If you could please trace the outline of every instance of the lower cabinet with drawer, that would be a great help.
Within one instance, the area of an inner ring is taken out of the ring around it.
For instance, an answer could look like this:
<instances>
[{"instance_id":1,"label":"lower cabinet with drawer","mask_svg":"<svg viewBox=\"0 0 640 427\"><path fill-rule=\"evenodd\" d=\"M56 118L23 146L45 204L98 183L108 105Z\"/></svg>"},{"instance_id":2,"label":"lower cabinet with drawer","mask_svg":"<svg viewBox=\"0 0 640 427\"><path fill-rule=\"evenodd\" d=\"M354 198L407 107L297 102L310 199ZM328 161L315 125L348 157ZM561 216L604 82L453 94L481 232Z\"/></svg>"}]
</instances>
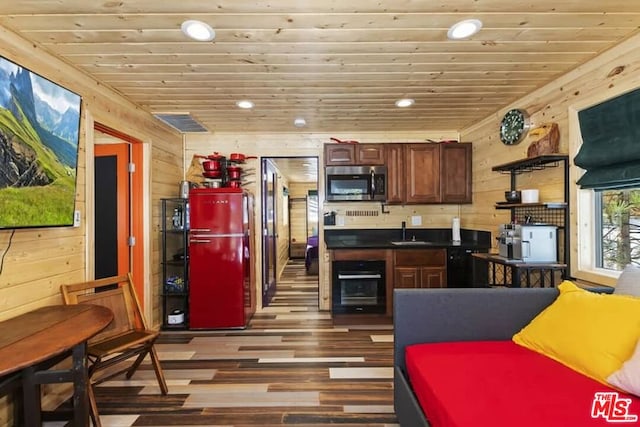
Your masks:
<instances>
[{"instance_id":1,"label":"lower cabinet with drawer","mask_svg":"<svg viewBox=\"0 0 640 427\"><path fill-rule=\"evenodd\" d=\"M447 286L446 249L409 249L394 251L394 288L442 288Z\"/></svg>"}]
</instances>

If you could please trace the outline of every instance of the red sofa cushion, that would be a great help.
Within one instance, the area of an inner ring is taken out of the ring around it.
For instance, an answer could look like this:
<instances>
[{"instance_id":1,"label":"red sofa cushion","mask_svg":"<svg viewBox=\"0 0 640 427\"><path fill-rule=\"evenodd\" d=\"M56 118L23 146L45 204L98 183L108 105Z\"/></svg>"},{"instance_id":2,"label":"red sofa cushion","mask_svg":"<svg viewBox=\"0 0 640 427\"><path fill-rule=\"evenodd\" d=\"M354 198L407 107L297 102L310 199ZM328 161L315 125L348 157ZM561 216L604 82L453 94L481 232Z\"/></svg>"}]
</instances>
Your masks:
<instances>
[{"instance_id":1,"label":"red sofa cushion","mask_svg":"<svg viewBox=\"0 0 640 427\"><path fill-rule=\"evenodd\" d=\"M636 423L620 422L610 423L603 417L592 418L591 413L595 393L615 391L547 357L517 345L511 341L473 341L420 344L409 346L405 349L407 373L413 389L424 412L433 427L573 427L638 425ZM619 397L632 399L628 413L640 416L640 398L620 392Z\"/></svg>"}]
</instances>

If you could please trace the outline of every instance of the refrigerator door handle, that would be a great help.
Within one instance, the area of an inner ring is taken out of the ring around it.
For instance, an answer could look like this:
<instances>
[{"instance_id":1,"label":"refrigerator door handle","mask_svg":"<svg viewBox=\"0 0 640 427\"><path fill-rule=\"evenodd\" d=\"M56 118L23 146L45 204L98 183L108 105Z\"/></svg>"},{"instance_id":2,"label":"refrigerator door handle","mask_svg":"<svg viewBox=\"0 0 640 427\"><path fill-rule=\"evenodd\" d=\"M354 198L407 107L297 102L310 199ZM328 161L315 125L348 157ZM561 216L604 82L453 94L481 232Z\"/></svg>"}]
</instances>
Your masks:
<instances>
[{"instance_id":1,"label":"refrigerator door handle","mask_svg":"<svg viewBox=\"0 0 640 427\"><path fill-rule=\"evenodd\" d=\"M212 230L205 228L198 229L196 228L192 228L189 230L193 233L194 232L209 232Z\"/></svg>"},{"instance_id":2,"label":"refrigerator door handle","mask_svg":"<svg viewBox=\"0 0 640 427\"><path fill-rule=\"evenodd\" d=\"M208 239L191 239L190 238L189 243L209 243L212 241Z\"/></svg>"},{"instance_id":3,"label":"refrigerator door handle","mask_svg":"<svg viewBox=\"0 0 640 427\"><path fill-rule=\"evenodd\" d=\"M217 238L238 237L244 237L247 235L244 233L230 233L222 234L224 233L219 234L201 233L191 233L192 238Z\"/></svg>"}]
</instances>

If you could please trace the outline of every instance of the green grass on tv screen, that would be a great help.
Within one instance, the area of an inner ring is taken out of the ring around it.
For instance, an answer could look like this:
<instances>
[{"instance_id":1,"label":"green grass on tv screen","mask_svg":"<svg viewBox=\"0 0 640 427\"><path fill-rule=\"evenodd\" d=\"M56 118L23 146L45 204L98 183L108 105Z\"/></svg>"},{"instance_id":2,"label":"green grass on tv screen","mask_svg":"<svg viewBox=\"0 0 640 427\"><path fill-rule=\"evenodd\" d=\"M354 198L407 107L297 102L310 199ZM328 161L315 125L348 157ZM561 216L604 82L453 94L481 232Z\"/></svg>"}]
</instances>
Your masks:
<instances>
[{"instance_id":1,"label":"green grass on tv screen","mask_svg":"<svg viewBox=\"0 0 640 427\"><path fill-rule=\"evenodd\" d=\"M35 225L46 226L71 225L73 221L73 216L75 197L75 176L61 178L47 186L12 188L5 188L0 190L0 224L6 228L15 228Z\"/></svg>"}]
</instances>

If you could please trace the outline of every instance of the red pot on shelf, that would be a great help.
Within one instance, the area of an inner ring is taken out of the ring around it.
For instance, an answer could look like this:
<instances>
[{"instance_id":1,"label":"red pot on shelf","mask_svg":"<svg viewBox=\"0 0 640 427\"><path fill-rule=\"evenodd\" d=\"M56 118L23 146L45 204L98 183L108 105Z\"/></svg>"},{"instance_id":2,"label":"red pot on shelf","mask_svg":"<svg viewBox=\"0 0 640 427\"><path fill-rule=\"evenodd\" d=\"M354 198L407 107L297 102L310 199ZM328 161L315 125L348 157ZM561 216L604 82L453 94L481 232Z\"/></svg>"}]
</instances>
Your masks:
<instances>
[{"instance_id":1,"label":"red pot on shelf","mask_svg":"<svg viewBox=\"0 0 640 427\"><path fill-rule=\"evenodd\" d=\"M234 180L239 180L241 177L242 172L242 168L237 166L231 166L227 167L227 172L229 179Z\"/></svg>"},{"instance_id":2,"label":"red pot on shelf","mask_svg":"<svg viewBox=\"0 0 640 427\"><path fill-rule=\"evenodd\" d=\"M241 181L239 180L230 180L227 184L228 187L233 188L241 188Z\"/></svg>"},{"instance_id":3,"label":"red pot on shelf","mask_svg":"<svg viewBox=\"0 0 640 427\"><path fill-rule=\"evenodd\" d=\"M204 170L207 171L221 171L222 169L222 162L219 160L207 160L202 163L202 165Z\"/></svg>"},{"instance_id":4,"label":"red pot on shelf","mask_svg":"<svg viewBox=\"0 0 640 427\"><path fill-rule=\"evenodd\" d=\"M257 157L255 156L246 156L245 154L239 153L231 153L229 157L229 160L233 162L239 163L243 163L246 161L244 160L253 159L257 159Z\"/></svg>"},{"instance_id":5,"label":"red pot on shelf","mask_svg":"<svg viewBox=\"0 0 640 427\"><path fill-rule=\"evenodd\" d=\"M216 178L222 178L222 171L220 170L216 170L218 171L205 171L203 172L203 176L206 178L211 178L215 179Z\"/></svg>"}]
</instances>

